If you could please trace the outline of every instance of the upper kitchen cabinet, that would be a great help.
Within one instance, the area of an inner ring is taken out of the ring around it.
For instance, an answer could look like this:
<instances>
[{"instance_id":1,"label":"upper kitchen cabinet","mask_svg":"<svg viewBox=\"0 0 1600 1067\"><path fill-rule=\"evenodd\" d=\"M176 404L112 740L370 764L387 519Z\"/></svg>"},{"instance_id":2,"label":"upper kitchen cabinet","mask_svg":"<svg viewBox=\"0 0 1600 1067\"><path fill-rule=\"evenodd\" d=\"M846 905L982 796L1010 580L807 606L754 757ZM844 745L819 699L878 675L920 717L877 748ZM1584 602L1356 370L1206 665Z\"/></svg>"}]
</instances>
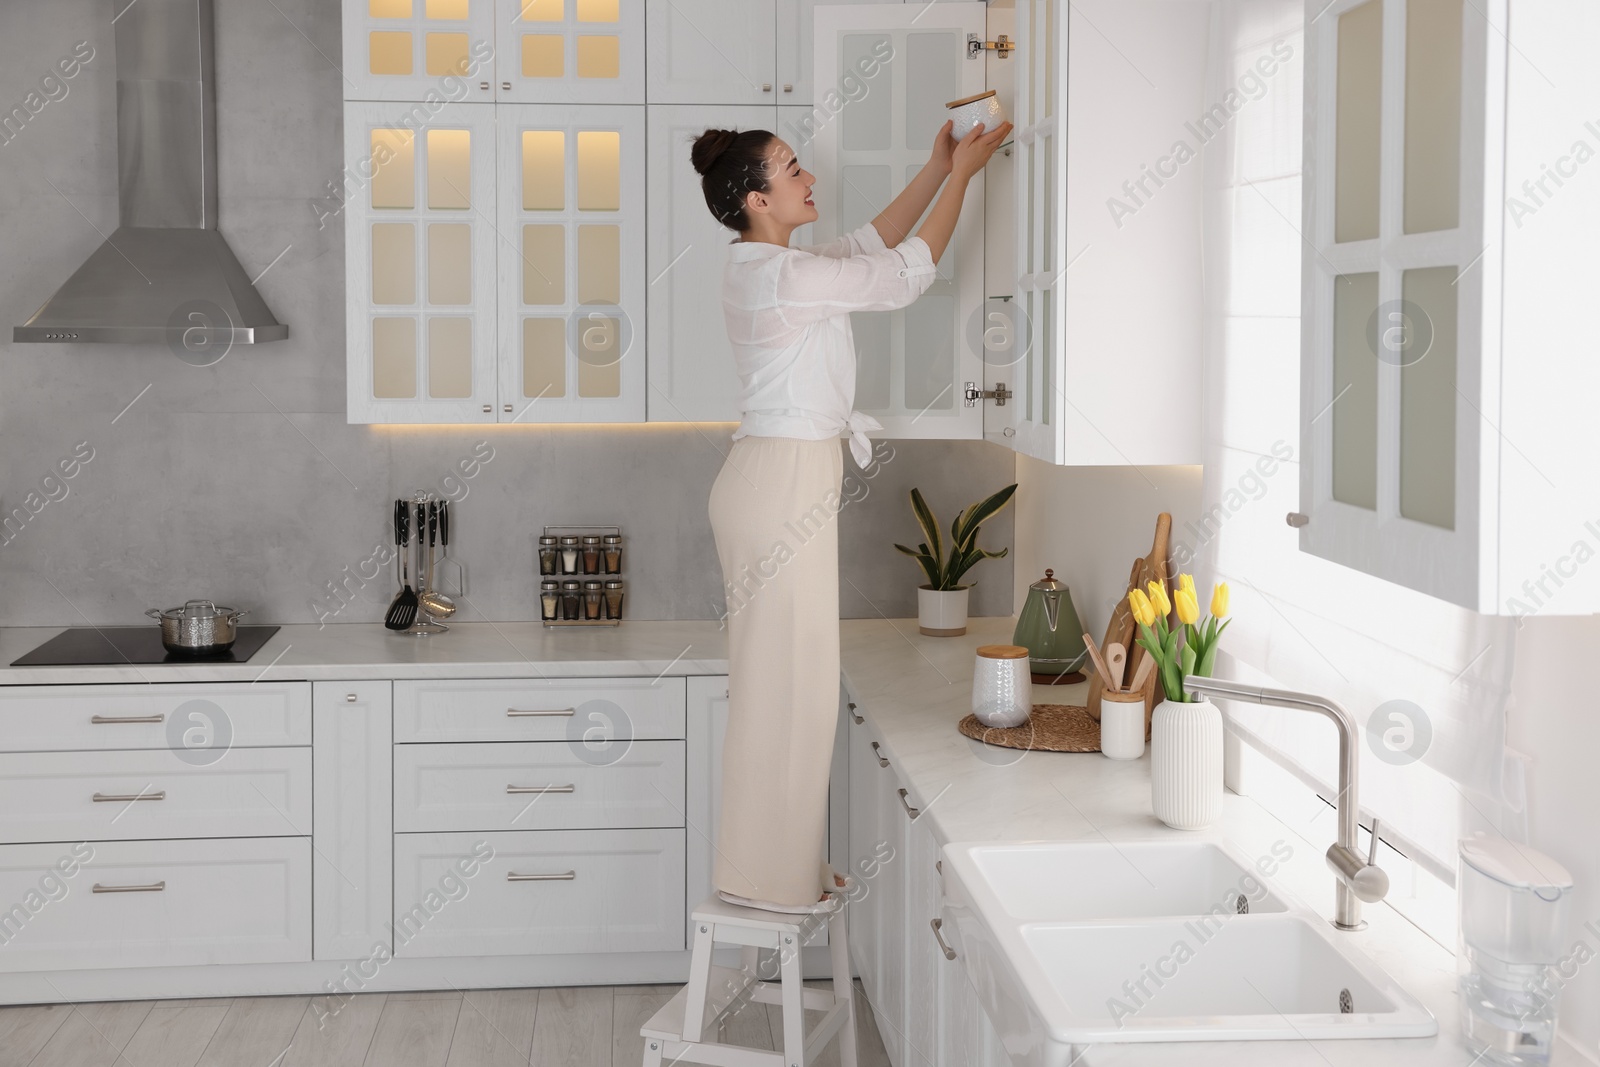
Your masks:
<instances>
[{"instance_id":1,"label":"upper kitchen cabinet","mask_svg":"<svg viewBox=\"0 0 1600 1067\"><path fill-rule=\"evenodd\" d=\"M425 126L406 125L393 103L353 102L345 104L345 155L353 181L345 204L348 418L350 422L494 422L496 323L495 151L495 107L477 104L448 104Z\"/></svg>"},{"instance_id":2,"label":"upper kitchen cabinet","mask_svg":"<svg viewBox=\"0 0 1600 1067\"><path fill-rule=\"evenodd\" d=\"M648 417L650 421L738 421L738 382L721 304L721 279L733 233L718 223L707 208L699 176L689 159L692 140L709 127L778 130L778 109L771 106L653 105L649 108L647 213L651 223L647 243L648 274L651 281L648 308Z\"/></svg>"},{"instance_id":3,"label":"upper kitchen cabinet","mask_svg":"<svg viewBox=\"0 0 1600 1067\"><path fill-rule=\"evenodd\" d=\"M721 278L734 232L720 225L707 210L699 176L690 160L692 141L708 127L770 130L792 144L803 167L812 168L812 146L802 133L811 110L803 107L688 105L652 105L649 109L647 215L651 224L647 239L648 309L648 421L739 421L739 385L721 303ZM791 242L798 247L814 243L815 224L808 224L795 232Z\"/></svg>"},{"instance_id":4,"label":"upper kitchen cabinet","mask_svg":"<svg viewBox=\"0 0 1600 1067\"><path fill-rule=\"evenodd\" d=\"M989 298L962 338L981 349L988 371L986 389L1001 381L1016 395L989 411L989 437L1050 463L1077 465L1197 464L1202 460L1201 393L1203 164L1198 156L1230 115L1225 104L1205 98L1205 44L1210 32L1207 5L1161 0L1017 0L1012 66L1014 138L1010 197L1015 214L1015 278L989 277Z\"/></svg>"},{"instance_id":5,"label":"upper kitchen cabinet","mask_svg":"<svg viewBox=\"0 0 1600 1067\"><path fill-rule=\"evenodd\" d=\"M532 103L644 103L644 10L641 0L495 0L497 98L501 101Z\"/></svg>"},{"instance_id":6,"label":"upper kitchen cabinet","mask_svg":"<svg viewBox=\"0 0 1600 1067\"><path fill-rule=\"evenodd\" d=\"M925 163L946 116L946 102L984 91L986 66L981 53L969 54L968 35L980 39L986 28L983 3L942 3L934 5L817 6L815 71L818 85L852 84L860 88L838 112L808 123L805 133L815 150L816 199L820 209L816 240L822 243L867 223L886 207ZM984 294L984 179L981 174L969 184L965 211L931 285L913 305L899 311L852 314L852 326L857 352L856 408L880 420L887 438L978 438L983 434L983 409L965 401L965 384L986 378L982 350L965 336L980 315Z\"/></svg>"},{"instance_id":7,"label":"upper kitchen cabinet","mask_svg":"<svg viewBox=\"0 0 1600 1067\"><path fill-rule=\"evenodd\" d=\"M500 418L505 422L641 422L645 420L645 290L644 265L645 107L639 106L498 105L499 349Z\"/></svg>"},{"instance_id":8,"label":"upper kitchen cabinet","mask_svg":"<svg viewBox=\"0 0 1600 1067\"><path fill-rule=\"evenodd\" d=\"M867 0L644 0L648 32L648 102L668 104L812 104L812 77L813 12L819 5L860 4Z\"/></svg>"},{"instance_id":9,"label":"upper kitchen cabinet","mask_svg":"<svg viewBox=\"0 0 1600 1067\"><path fill-rule=\"evenodd\" d=\"M649 103L752 104L775 103L775 0L644 0L647 26L647 96Z\"/></svg>"},{"instance_id":10,"label":"upper kitchen cabinet","mask_svg":"<svg viewBox=\"0 0 1600 1067\"><path fill-rule=\"evenodd\" d=\"M495 97L494 0L342 0L344 99L349 100L442 102L469 100L492 101Z\"/></svg>"},{"instance_id":11,"label":"upper kitchen cabinet","mask_svg":"<svg viewBox=\"0 0 1600 1067\"><path fill-rule=\"evenodd\" d=\"M1564 188L1597 153L1600 76L1591 56L1600 21L1592 7L1572 0L1520 5L1508 24L1506 0L1338 0L1307 24L1303 209L1301 511L1293 516L1302 550L1478 611L1497 614L1590 613L1600 609L1600 568L1587 565L1600 547L1600 496L1594 474L1600 451L1588 427L1600 388L1600 364L1579 347L1590 333L1600 267L1589 246L1600 227L1600 197Z\"/></svg>"}]
</instances>

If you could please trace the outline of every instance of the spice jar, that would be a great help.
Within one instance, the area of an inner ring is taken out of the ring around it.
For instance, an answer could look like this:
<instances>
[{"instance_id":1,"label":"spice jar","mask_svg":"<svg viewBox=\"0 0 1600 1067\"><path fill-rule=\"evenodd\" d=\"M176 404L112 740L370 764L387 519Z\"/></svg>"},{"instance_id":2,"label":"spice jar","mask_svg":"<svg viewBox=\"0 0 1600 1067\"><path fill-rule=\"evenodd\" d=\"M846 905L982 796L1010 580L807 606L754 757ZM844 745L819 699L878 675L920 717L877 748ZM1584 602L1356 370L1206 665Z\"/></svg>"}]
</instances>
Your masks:
<instances>
[{"instance_id":1,"label":"spice jar","mask_svg":"<svg viewBox=\"0 0 1600 1067\"><path fill-rule=\"evenodd\" d=\"M560 582L554 579L548 579L541 582L540 593L541 621L552 621L560 618Z\"/></svg>"},{"instance_id":2,"label":"spice jar","mask_svg":"<svg viewBox=\"0 0 1600 1067\"><path fill-rule=\"evenodd\" d=\"M582 584L578 579L569 579L561 582L561 620L577 620L581 618Z\"/></svg>"},{"instance_id":3,"label":"spice jar","mask_svg":"<svg viewBox=\"0 0 1600 1067\"><path fill-rule=\"evenodd\" d=\"M580 573L580 538L576 535L562 535L559 542L561 563L561 574L575 574Z\"/></svg>"},{"instance_id":4,"label":"spice jar","mask_svg":"<svg viewBox=\"0 0 1600 1067\"><path fill-rule=\"evenodd\" d=\"M621 546L622 538L620 534L607 534L602 536L602 559L603 563L602 572L609 574L621 574Z\"/></svg>"},{"instance_id":5,"label":"spice jar","mask_svg":"<svg viewBox=\"0 0 1600 1067\"><path fill-rule=\"evenodd\" d=\"M560 574L558 565L559 559L558 538L553 535L541 535L538 539L538 554L539 572L540 576Z\"/></svg>"},{"instance_id":6,"label":"spice jar","mask_svg":"<svg viewBox=\"0 0 1600 1067\"><path fill-rule=\"evenodd\" d=\"M600 573L601 559L601 539L599 535L585 535L581 538L583 569L584 574L595 574Z\"/></svg>"},{"instance_id":7,"label":"spice jar","mask_svg":"<svg viewBox=\"0 0 1600 1067\"><path fill-rule=\"evenodd\" d=\"M605 619L620 619L624 592L623 593L624 582L620 579L609 579L604 582L605 614Z\"/></svg>"},{"instance_id":8,"label":"spice jar","mask_svg":"<svg viewBox=\"0 0 1600 1067\"><path fill-rule=\"evenodd\" d=\"M603 582L599 579L590 579L583 582L583 604L584 612L583 617L587 620L597 620L603 618Z\"/></svg>"}]
</instances>

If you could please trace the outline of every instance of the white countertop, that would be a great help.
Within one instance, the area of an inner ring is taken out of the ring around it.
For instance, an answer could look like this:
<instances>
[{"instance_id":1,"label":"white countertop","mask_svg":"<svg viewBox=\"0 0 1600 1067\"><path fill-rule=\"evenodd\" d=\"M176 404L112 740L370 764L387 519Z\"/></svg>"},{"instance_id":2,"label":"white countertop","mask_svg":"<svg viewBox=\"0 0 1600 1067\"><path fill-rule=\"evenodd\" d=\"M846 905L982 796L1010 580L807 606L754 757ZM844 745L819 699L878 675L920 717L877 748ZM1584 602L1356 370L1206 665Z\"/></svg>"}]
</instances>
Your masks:
<instances>
[{"instance_id":1,"label":"white countertop","mask_svg":"<svg viewBox=\"0 0 1600 1067\"><path fill-rule=\"evenodd\" d=\"M1334 880L1321 858L1335 831L1327 818L1328 840L1307 841L1248 797L1227 794L1221 821L1191 835L1164 827L1149 810L1149 758L1124 763L1093 754L1023 752L986 746L960 735L955 724L969 712L973 654L979 644L1009 642L1015 624L1012 618L977 618L963 638L924 638L913 620L843 620L841 663L846 686L940 843L983 840L1222 838L1253 857L1270 854L1273 843L1285 840L1294 852L1274 879L1323 915L1332 915ZM323 680L473 677L577 677L613 674L658 675L724 674L726 670L726 631L715 621L626 622L615 628L546 628L536 623L462 623L446 634L419 639L391 633L378 624L286 625L247 664L0 668L0 685L178 681ZM1439 1021L1439 1035L1429 1039L1295 1042L1218 1042L1096 1046L1092 1064L1278 1064L1337 1065L1434 1064L1467 1067L1472 1059L1459 1034L1453 952L1428 937L1388 905L1368 906L1363 911L1370 928L1346 936L1426 1005ZM7 664L58 632L60 628L0 628L0 664ZM1080 686L1034 686L1034 702L1070 703L1083 698ZM1581 1064L1575 1053L1556 1053L1556 1065Z\"/></svg>"},{"instance_id":2,"label":"white countertop","mask_svg":"<svg viewBox=\"0 0 1600 1067\"><path fill-rule=\"evenodd\" d=\"M968 635L957 638L923 638L911 620L842 620L842 665L848 692L870 724L885 756L911 792L910 803L923 809L940 844L985 840L1226 839L1252 858L1269 855L1273 842L1287 841L1294 854L1272 879L1326 917L1333 914L1334 878L1322 858L1335 833L1333 817L1318 821L1329 832L1326 840L1307 841L1250 798L1228 793L1220 822L1200 832L1175 831L1156 820L1150 808L1149 756L1124 763L1098 755L1004 750L961 736L955 726L970 710L973 657L978 644L1010 643L1014 619L970 619ZM1454 955L1385 904L1364 906L1367 930L1342 934L1420 1000L1439 1021L1439 1035L1426 1039L1286 1041L1095 1045L1085 1064L1280 1065L1385 1067L1390 1064L1468 1067L1473 1060L1460 1035ZM1034 703L1080 702L1087 685L1034 687ZM1558 1065L1585 1063L1572 1051L1551 1061Z\"/></svg>"},{"instance_id":3,"label":"white countertop","mask_svg":"<svg viewBox=\"0 0 1600 1067\"><path fill-rule=\"evenodd\" d=\"M63 630L59 628L0 628L0 685L113 683L471 678L580 677L599 675L714 675L727 673L726 633L716 621L621 622L617 627L545 627L538 623L451 623L449 632L422 637L392 632L379 624L284 625L248 662L70 667L4 667Z\"/></svg>"}]
</instances>

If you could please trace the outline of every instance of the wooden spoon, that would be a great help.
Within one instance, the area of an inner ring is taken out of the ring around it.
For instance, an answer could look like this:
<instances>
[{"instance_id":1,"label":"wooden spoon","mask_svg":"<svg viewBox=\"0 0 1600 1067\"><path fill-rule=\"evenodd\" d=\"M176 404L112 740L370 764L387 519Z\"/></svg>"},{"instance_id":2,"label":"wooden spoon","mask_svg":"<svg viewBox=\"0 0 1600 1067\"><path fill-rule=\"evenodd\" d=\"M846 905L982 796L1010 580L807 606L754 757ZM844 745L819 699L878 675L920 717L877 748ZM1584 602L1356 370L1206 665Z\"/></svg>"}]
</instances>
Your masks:
<instances>
[{"instance_id":1,"label":"wooden spoon","mask_svg":"<svg viewBox=\"0 0 1600 1067\"><path fill-rule=\"evenodd\" d=\"M1108 687L1114 688L1111 682L1111 672L1092 636L1084 632L1083 637L1088 652L1100 676Z\"/></svg>"},{"instance_id":2,"label":"wooden spoon","mask_svg":"<svg viewBox=\"0 0 1600 1067\"><path fill-rule=\"evenodd\" d=\"M1144 659L1136 671L1128 689L1131 693L1141 691L1155 668L1155 659L1147 653Z\"/></svg>"},{"instance_id":3,"label":"wooden spoon","mask_svg":"<svg viewBox=\"0 0 1600 1067\"><path fill-rule=\"evenodd\" d=\"M1113 642L1104 649L1104 656L1110 673L1107 685L1113 691L1122 691L1122 681L1125 675L1126 657L1126 647L1119 642Z\"/></svg>"}]
</instances>

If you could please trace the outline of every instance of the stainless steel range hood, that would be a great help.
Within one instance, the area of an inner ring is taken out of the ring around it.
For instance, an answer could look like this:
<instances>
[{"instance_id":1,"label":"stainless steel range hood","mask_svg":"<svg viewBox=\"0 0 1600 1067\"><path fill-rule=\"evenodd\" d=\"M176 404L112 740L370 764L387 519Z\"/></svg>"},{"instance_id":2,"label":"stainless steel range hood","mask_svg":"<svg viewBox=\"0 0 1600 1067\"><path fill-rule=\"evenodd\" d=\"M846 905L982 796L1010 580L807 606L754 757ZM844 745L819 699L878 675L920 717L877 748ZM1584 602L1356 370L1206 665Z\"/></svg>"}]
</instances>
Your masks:
<instances>
[{"instance_id":1,"label":"stainless steel range hood","mask_svg":"<svg viewBox=\"0 0 1600 1067\"><path fill-rule=\"evenodd\" d=\"M216 227L217 198L212 0L113 0L122 13L115 21L120 226L24 325L13 327L13 342L179 343L188 347L265 342L287 338L289 329L274 317Z\"/></svg>"}]
</instances>

